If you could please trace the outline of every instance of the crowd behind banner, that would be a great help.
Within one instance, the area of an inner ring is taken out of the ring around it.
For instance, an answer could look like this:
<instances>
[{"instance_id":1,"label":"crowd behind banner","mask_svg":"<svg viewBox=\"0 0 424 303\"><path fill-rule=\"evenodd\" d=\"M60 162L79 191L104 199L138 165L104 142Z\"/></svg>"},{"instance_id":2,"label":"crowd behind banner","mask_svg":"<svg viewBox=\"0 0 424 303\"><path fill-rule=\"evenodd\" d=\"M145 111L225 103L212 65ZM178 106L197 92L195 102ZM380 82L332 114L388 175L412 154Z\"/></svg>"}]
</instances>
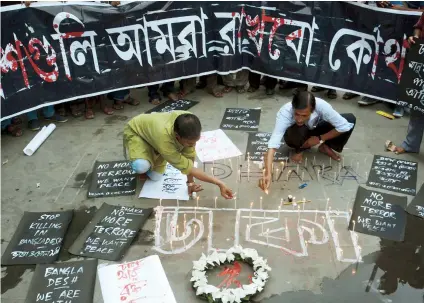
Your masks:
<instances>
[{"instance_id":1,"label":"crowd behind banner","mask_svg":"<svg viewBox=\"0 0 424 303\"><path fill-rule=\"evenodd\" d=\"M225 74L245 69L276 78L289 80L352 92L390 102L397 101L397 88L403 71L408 45L407 40L421 13L393 11L347 2L265 2L257 1L235 2L192 2L189 7L184 1L167 2L131 2L116 8L109 5L60 3L32 5L28 9L21 5L2 7L1 14L2 37L1 44L1 120L45 106L130 88L145 86L216 73Z\"/></svg>"}]
</instances>

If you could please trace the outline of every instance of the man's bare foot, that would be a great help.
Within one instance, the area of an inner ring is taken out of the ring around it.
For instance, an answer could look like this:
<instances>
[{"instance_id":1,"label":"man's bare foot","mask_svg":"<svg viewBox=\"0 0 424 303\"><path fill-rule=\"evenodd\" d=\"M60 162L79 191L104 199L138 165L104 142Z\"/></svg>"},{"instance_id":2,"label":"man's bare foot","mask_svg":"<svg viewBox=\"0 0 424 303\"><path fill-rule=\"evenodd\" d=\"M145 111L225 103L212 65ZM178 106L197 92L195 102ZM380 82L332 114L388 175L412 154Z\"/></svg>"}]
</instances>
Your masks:
<instances>
[{"instance_id":1,"label":"man's bare foot","mask_svg":"<svg viewBox=\"0 0 424 303\"><path fill-rule=\"evenodd\" d=\"M295 153L291 158L291 160L295 163L301 163L303 160L303 154L301 153Z\"/></svg>"},{"instance_id":2,"label":"man's bare foot","mask_svg":"<svg viewBox=\"0 0 424 303\"><path fill-rule=\"evenodd\" d=\"M333 160L340 161L340 156L335 153L332 149L325 144L324 143L320 145L318 149L319 149L320 152L327 155L333 159Z\"/></svg>"},{"instance_id":3,"label":"man's bare foot","mask_svg":"<svg viewBox=\"0 0 424 303\"><path fill-rule=\"evenodd\" d=\"M167 94L169 95L167 96L169 100L176 101L178 101L178 97L177 94L173 93L169 93L171 94Z\"/></svg>"},{"instance_id":4,"label":"man's bare foot","mask_svg":"<svg viewBox=\"0 0 424 303\"><path fill-rule=\"evenodd\" d=\"M396 146L394 152L397 154L401 154L406 153L406 150L404 148Z\"/></svg>"}]
</instances>

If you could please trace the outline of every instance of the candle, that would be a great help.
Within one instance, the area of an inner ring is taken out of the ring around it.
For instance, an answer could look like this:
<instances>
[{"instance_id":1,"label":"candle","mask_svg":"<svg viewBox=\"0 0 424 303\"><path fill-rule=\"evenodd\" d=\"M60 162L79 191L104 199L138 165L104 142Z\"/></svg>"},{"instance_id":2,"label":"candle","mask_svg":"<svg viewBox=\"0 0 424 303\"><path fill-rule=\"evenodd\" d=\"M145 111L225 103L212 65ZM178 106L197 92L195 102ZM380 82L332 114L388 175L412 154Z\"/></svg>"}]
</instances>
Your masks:
<instances>
[{"instance_id":1,"label":"candle","mask_svg":"<svg viewBox=\"0 0 424 303\"><path fill-rule=\"evenodd\" d=\"M323 222L324 225L325 223L325 216L322 216Z\"/></svg>"},{"instance_id":2,"label":"candle","mask_svg":"<svg viewBox=\"0 0 424 303\"><path fill-rule=\"evenodd\" d=\"M324 163L322 163L322 174L324 171Z\"/></svg>"},{"instance_id":3,"label":"candle","mask_svg":"<svg viewBox=\"0 0 424 303\"><path fill-rule=\"evenodd\" d=\"M317 220L317 209L315 212L315 217L314 222L318 221Z\"/></svg>"},{"instance_id":4,"label":"candle","mask_svg":"<svg viewBox=\"0 0 424 303\"><path fill-rule=\"evenodd\" d=\"M300 223L300 206L298 206L298 227Z\"/></svg>"},{"instance_id":5,"label":"candle","mask_svg":"<svg viewBox=\"0 0 424 303\"><path fill-rule=\"evenodd\" d=\"M238 169L237 176L237 181L240 182L241 181L240 170L241 169Z\"/></svg>"},{"instance_id":6,"label":"candle","mask_svg":"<svg viewBox=\"0 0 424 303\"><path fill-rule=\"evenodd\" d=\"M328 198L327 197L327 201L325 210L327 211L330 199Z\"/></svg>"},{"instance_id":7,"label":"candle","mask_svg":"<svg viewBox=\"0 0 424 303\"><path fill-rule=\"evenodd\" d=\"M313 161L313 165L317 164L316 163L316 157L314 155Z\"/></svg>"},{"instance_id":8,"label":"candle","mask_svg":"<svg viewBox=\"0 0 424 303\"><path fill-rule=\"evenodd\" d=\"M237 209L237 205L236 201L238 201L236 199L238 198L234 197L234 208Z\"/></svg>"},{"instance_id":9,"label":"candle","mask_svg":"<svg viewBox=\"0 0 424 303\"><path fill-rule=\"evenodd\" d=\"M358 160L356 167L356 170L358 173L359 169L359 162Z\"/></svg>"},{"instance_id":10,"label":"candle","mask_svg":"<svg viewBox=\"0 0 424 303\"><path fill-rule=\"evenodd\" d=\"M215 197L214 204L215 204L215 208L217 208L217 201L218 197Z\"/></svg>"},{"instance_id":11,"label":"candle","mask_svg":"<svg viewBox=\"0 0 424 303\"><path fill-rule=\"evenodd\" d=\"M203 225L203 215L201 215L201 221Z\"/></svg>"},{"instance_id":12,"label":"candle","mask_svg":"<svg viewBox=\"0 0 424 303\"><path fill-rule=\"evenodd\" d=\"M281 206L278 206L278 220L280 217Z\"/></svg>"},{"instance_id":13,"label":"candle","mask_svg":"<svg viewBox=\"0 0 424 303\"><path fill-rule=\"evenodd\" d=\"M177 206L179 209L179 197L177 197Z\"/></svg>"},{"instance_id":14,"label":"candle","mask_svg":"<svg viewBox=\"0 0 424 303\"><path fill-rule=\"evenodd\" d=\"M299 164L297 164L296 174L297 173L298 175L299 171Z\"/></svg>"},{"instance_id":15,"label":"candle","mask_svg":"<svg viewBox=\"0 0 424 303\"><path fill-rule=\"evenodd\" d=\"M184 214L184 229L186 225L186 214Z\"/></svg>"},{"instance_id":16,"label":"candle","mask_svg":"<svg viewBox=\"0 0 424 303\"><path fill-rule=\"evenodd\" d=\"M287 217L285 217L285 229L288 229Z\"/></svg>"},{"instance_id":17,"label":"candle","mask_svg":"<svg viewBox=\"0 0 424 303\"><path fill-rule=\"evenodd\" d=\"M194 228L194 241L196 238L196 231L197 225L195 225Z\"/></svg>"},{"instance_id":18,"label":"candle","mask_svg":"<svg viewBox=\"0 0 424 303\"><path fill-rule=\"evenodd\" d=\"M306 201L306 200L307 199L303 198L303 212L305 207Z\"/></svg>"},{"instance_id":19,"label":"candle","mask_svg":"<svg viewBox=\"0 0 424 303\"><path fill-rule=\"evenodd\" d=\"M320 181L320 171L322 170L318 169L318 172L317 177L319 183Z\"/></svg>"},{"instance_id":20,"label":"candle","mask_svg":"<svg viewBox=\"0 0 424 303\"><path fill-rule=\"evenodd\" d=\"M353 226L353 232L355 232L355 224L356 224L355 220L352 220Z\"/></svg>"},{"instance_id":21,"label":"candle","mask_svg":"<svg viewBox=\"0 0 424 303\"><path fill-rule=\"evenodd\" d=\"M231 170L233 169L232 164L232 163L231 159L229 159Z\"/></svg>"},{"instance_id":22,"label":"candle","mask_svg":"<svg viewBox=\"0 0 424 303\"><path fill-rule=\"evenodd\" d=\"M267 245L269 245L269 229L268 227L266 236L267 240Z\"/></svg>"},{"instance_id":23,"label":"candle","mask_svg":"<svg viewBox=\"0 0 424 303\"><path fill-rule=\"evenodd\" d=\"M304 180L304 172L302 172L302 177L301 178L303 182Z\"/></svg>"},{"instance_id":24,"label":"candle","mask_svg":"<svg viewBox=\"0 0 424 303\"><path fill-rule=\"evenodd\" d=\"M173 251L173 244L172 246L173 241L171 239L170 243L171 251Z\"/></svg>"},{"instance_id":25,"label":"candle","mask_svg":"<svg viewBox=\"0 0 424 303\"><path fill-rule=\"evenodd\" d=\"M283 203L283 197L280 201L280 207L282 207Z\"/></svg>"},{"instance_id":26,"label":"candle","mask_svg":"<svg viewBox=\"0 0 424 303\"><path fill-rule=\"evenodd\" d=\"M333 158L329 157L329 162L331 168L332 163L332 159Z\"/></svg>"},{"instance_id":27,"label":"candle","mask_svg":"<svg viewBox=\"0 0 424 303\"><path fill-rule=\"evenodd\" d=\"M176 229L176 237L179 238L179 227L177 224Z\"/></svg>"},{"instance_id":28,"label":"candle","mask_svg":"<svg viewBox=\"0 0 424 303\"><path fill-rule=\"evenodd\" d=\"M342 258L343 254L343 249L340 248L340 258Z\"/></svg>"},{"instance_id":29,"label":"candle","mask_svg":"<svg viewBox=\"0 0 424 303\"><path fill-rule=\"evenodd\" d=\"M304 243L305 241L305 251L307 252L308 243L305 239Z\"/></svg>"},{"instance_id":30,"label":"candle","mask_svg":"<svg viewBox=\"0 0 424 303\"><path fill-rule=\"evenodd\" d=\"M334 184L336 182L336 178L337 176L336 172L334 172Z\"/></svg>"},{"instance_id":31,"label":"candle","mask_svg":"<svg viewBox=\"0 0 424 303\"><path fill-rule=\"evenodd\" d=\"M260 209L262 210L263 209L262 205L262 201L263 199L261 195L260 200Z\"/></svg>"},{"instance_id":32,"label":"candle","mask_svg":"<svg viewBox=\"0 0 424 303\"><path fill-rule=\"evenodd\" d=\"M199 195L196 199L197 200L196 203L197 209L199 206L199 197L200 199Z\"/></svg>"},{"instance_id":33,"label":"candle","mask_svg":"<svg viewBox=\"0 0 424 303\"><path fill-rule=\"evenodd\" d=\"M162 199L160 199L160 207L162 207Z\"/></svg>"},{"instance_id":34,"label":"candle","mask_svg":"<svg viewBox=\"0 0 424 303\"><path fill-rule=\"evenodd\" d=\"M250 208L249 221L249 225L251 225L251 221L252 213L253 202L250 203Z\"/></svg>"},{"instance_id":35,"label":"candle","mask_svg":"<svg viewBox=\"0 0 424 303\"><path fill-rule=\"evenodd\" d=\"M289 170L287 174L287 182L289 179L289 175L291 174L291 170Z\"/></svg>"},{"instance_id":36,"label":"candle","mask_svg":"<svg viewBox=\"0 0 424 303\"><path fill-rule=\"evenodd\" d=\"M211 171L211 173L214 178L214 168L212 166Z\"/></svg>"},{"instance_id":37,"label":"candle","mask_svg":"<svg viewBox=\"0 0 424 303\"><path fill-rule=\"evenodd\" d=\"M308 159L306 157L304 166L305 166L306 168L307 164Z\"/></svg>"}]
</instances>

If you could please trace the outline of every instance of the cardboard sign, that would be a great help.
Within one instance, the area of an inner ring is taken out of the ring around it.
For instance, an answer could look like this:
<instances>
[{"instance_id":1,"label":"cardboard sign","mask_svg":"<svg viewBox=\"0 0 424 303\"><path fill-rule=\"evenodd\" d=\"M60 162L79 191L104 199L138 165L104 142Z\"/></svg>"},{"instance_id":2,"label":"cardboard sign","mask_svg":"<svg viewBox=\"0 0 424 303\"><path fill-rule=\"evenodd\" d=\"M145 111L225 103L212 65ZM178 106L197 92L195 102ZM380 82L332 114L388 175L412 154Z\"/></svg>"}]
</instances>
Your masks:
<instances>
[{"instance_id":1,"label":"cardboard sign","mask_svg":"<svg viewBox=\"0 0 424 303\"><path fill-rule=\"evenodd\" d=\"M416 195L416 190L418 163L415 162L375 155L373 161L367 184L367 186L378 188L409 195Z\"/></svg>"},{"instance_id":2,"label":"cardboard sign","mask_svg":"<svg viewBox=\"0 0 424 303\"><path fill-rule=\"evenodd\" d=\"M268 149L268 142L271 136L271 133L261 132L255 133L249 133L248 141L246 149L245 159L253 161L261 161ZM279 162L287 160L288 154L283 151L284 146L282 145L274 155L274 162Z\"/></svg>"},{"instance_id":3,"label":"cardboard sign","mask_svg":"<svg viewBox=\"0 0 424 303\"><path fill-rule=\"evenodd\" d=\"M63 239L69 224L72 221L73 211L63 211L61 212L25 212L13 236L2 257L1 265L34 264L51 263L57 260L61 248L63 243Z\"/></svg>"},{"instance_id":4,"label":"cardboard sign","mask_svg":"<svg viewBox=\"0 0 424 303\"><path fill-rule=\"evenodd\" d=\"M417 195L416 195L408 206L406 210L407 212L411 214L419 217L424 219L424 184L423 184L420 189Z\"/></svg>"},{"instance_id":5,"label":"cardboard sign","mask_svg":"<svg viewBox=\"0 0 424 303\"><path fill-rule=\"evenodd\" d=\"M200 161L204 163L206 162L210 162L238 156L242 154L240 151L228 137L221 129L212 131L202 132L200 140L196 143L196 153Z\"/></svg>"},{"instance_id":6,"label":"cardboard sign","mask_svg":"<svg viewBox=\"0 0 424 303\"><path fill-rule=\"evenodd\" d=\"M170 112L176 110L181 110L185 111L189 109L199 103L198 101L183 100L171 101L173 100L169 100L157 106L152 109L145 112L147 115L147 113L160 112Z\"/></svg>"},{"instance_id":7,"label":"cardboard sign","mask_svg":"<svg viewBox=\"0 0 424 303\"><path fill-rule=\"evenodd\" d=\"M130 245L132 241L152 212L151 208L147 209L119 206L114 206L104 203L96 213L93 219L84 229L72 245L69 250L71 254L107 260L116 261L121 259Z\"/></svg>"},{"instance_id":8,"label":"cardboard sign","mask_svg":"<svg viewBox=\"0 0 424 303\"><path fill-rule=\"evenodd\" d=\"M259 127L260 119L261 109L254 109L232 108L227 108L224 114L220 127L222 129L229 130L252 131L257 131Z\"/></svg>"},{"instance_id":9,"label":"cardboard sign","mask_svg":"<svg viewBox=\"0 0 424 303\"><path fill-rule=\"evenodd\" d=\"M424 40L420 39L421 40L415 40L415 43L410 46L406 58L400 81L398 85L398 105L407 106L417 112L424 114Z\"/></svg>"},{"instance_id":10,"label":"cardboard sign","mask_svg":"<svg viewBox=\"0 0 424 303\"><path fill-rule=\"evenodd\" d=\"M94 290L96 274L97 260L85 260L83 261L69 262L44 265L37 265L31 283L25 303L42 302L55 302L78 303L93 303Z\"/></svg>"},{"instance_id":11,"label":"cardboard sign","mask_svg":"<svg viewBox=\"0 0 424 303\"><path fill-rule=\"evenodd\" d=\"M359 186L356 196L354 207L349 225L349 230L371 235L390 240L399 241L403 241L404 237L406 222L406 214L404 210L407 204L407 198L394 195L388 194L373 190L368 190Z\"/></svg>"},{"instance_id":12,"label":"cardboard sign","mask_svg":"<svg viewBox=\"0 0 424 303\"><path fill-rule=\"evenodd\" d=\"M104 303L129 303L133 302L142 303L177 303L159 258L156 254L146 258L122 264L115 264L106 266L99 265L98 270L99 279Z\"/></svg>"},{"instance_id":13,"label":"cardboard sign","mask_svg":"<svg viewBox=\"0 0 424 303\"><path fill-rule=\"evenodd\" d=\"M145 182L139 194L139 198L167 199L189 200L189 197L187 183L187 176L181 173L181 171L175 168L167 162L166 170L161 180L153 181L149 179L145 181Z\"/></svg>"},{"instance_id":14,"label":"cardboard sign","mask_svg":"<svg viewBox=\"0 0 424 303\"><path fill-rule=\"evenodd\" d=\"M94 170L92 176L92 180L88 192L88 198L134 195L136 191L136 174L133 170L129 161L121 161L103 162L95 161Z\"/></svg>"}]
</instances>

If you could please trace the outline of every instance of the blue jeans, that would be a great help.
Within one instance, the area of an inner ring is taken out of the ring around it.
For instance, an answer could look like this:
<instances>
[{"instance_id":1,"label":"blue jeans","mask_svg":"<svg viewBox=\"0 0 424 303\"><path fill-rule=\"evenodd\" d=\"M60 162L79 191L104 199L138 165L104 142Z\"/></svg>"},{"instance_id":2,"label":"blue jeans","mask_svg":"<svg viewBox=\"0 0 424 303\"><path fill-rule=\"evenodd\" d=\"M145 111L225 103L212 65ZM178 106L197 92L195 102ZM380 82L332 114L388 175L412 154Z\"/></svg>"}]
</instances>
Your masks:
<instances>
[{"instance_id":1,"label":"blue jeans","mask_svg":"<svg viewBox=\"0 0 424 303\"><path fill-rule=\"evenodd\" d=\"M126 90L121 90L112 92L108 94L107 93L107 98L113 100L122 101L126 100L129 97L130 91L129 89L124 89Z\"/></svg>"},{"instance_id":2,"label":"blue jeans","mask_svg":"<svg viewBox=\"0 0 424 303\"><path fill-rule=\"evenodd\" d=\"M138 174L147 174L148 177L153 181L159 181L162 177L164 175L157 172L151 170L151 166L149 162L149 161L142 159L137 159L133 161L132 162L132 169Z\"/></svg>"},{"instance_id":3,"label":"blue jeans","mask_svg":"<svg viewBox=\"0 0 424 303\"><path fill-rule=\"evenodd\" d=\"M424 131L424 116L420 113L415 114L411 113L406 139L404 141L401 145L405 150L405 151L415 153L419 153Z\"/></svg>"},{"instance_id":4,"label":"blue jeans","mask_svg":"<svg viewBox=\"0 0 424 303\"><path fill-rule=\"evenodd\" d=\"M45 107L41 110L43 111L43 116L46 118L52 117L55 113L54 106L52 105L50 106ZM28 121L29 121L33 120L38 119L37 110L34 110L34 111L27 113L27 115Z\"/></svg>"},{"instance_id":5,"label":"blue jeans","mask_svg":"<svg viewBox=\"0 0 424 303\"><path fill-rule=\"evenodd\" d=\"M6 129L10 124L11 126L11 119L7 119L3 121L1 121L1 129L2 131Z\"/></svg>"}]
</instances>

